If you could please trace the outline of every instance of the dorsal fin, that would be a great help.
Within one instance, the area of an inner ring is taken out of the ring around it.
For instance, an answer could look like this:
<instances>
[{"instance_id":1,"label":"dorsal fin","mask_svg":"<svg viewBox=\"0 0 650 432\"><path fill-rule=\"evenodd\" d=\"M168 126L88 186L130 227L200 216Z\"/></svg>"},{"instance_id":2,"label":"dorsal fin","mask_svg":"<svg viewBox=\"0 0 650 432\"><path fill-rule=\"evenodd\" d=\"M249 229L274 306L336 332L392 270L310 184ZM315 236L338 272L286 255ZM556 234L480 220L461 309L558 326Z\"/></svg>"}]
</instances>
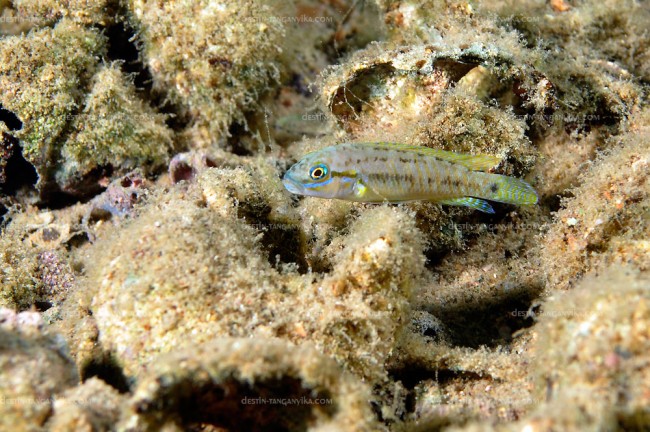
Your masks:
<instances>
[{"instance_id":1,"label":"dorsal fin","mask_svg":"<svg viewBox=\"0 0 650 432\"><path fill-rule=\"evenodd\" d=\"M461 165L473 171L486 171L494 167L500 163L501 159L500 157L487 154L478 154L474 155L472 154L458 153L434 149L426 148L425 153L430 154L439 159L449 162Z\"/></svg>"},{"instance_id":2,"label":"dorsal fin","mask_svg":"<svg viewBox=\"0 0 650 432\"><path fill-rule=\"evenodd\" d=\"M476 154L458 153L421 146L386 142L374 143L376 145L403 150L413 151L423 155L427 155L452 163L461 165L473 171L486 171L498 165L501 160L500 157L487 154Z\"/></svg>"}]
</instances>

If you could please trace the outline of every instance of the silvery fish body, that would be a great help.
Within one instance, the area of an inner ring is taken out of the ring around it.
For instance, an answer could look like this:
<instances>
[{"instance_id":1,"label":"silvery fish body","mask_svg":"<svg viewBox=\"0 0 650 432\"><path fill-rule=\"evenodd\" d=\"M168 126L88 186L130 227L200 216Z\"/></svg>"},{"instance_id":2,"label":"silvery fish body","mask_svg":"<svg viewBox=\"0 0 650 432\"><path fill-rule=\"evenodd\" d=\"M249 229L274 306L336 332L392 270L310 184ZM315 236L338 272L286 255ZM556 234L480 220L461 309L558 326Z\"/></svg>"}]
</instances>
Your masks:
<instances>
[{"instance_id":1,"label":"silvery fish body","mask_svg":"<svg viewBox=\"0 0 650 432\"><path fill-rule=\"evenodd\" d=\"M290 193L325 198L331 198L362 202L404 202L416 200L426 200L444 204L465 206L490 213L495 212L485 200L516 204L537 204L537 194L529 184L516 178L484 172L498 164L501 159L490 155L473 155L437 150L425 147L390 143L346 143L331 146L307 155L288 170L283 179L284 186Z\"/></svg>"}]
</instances>

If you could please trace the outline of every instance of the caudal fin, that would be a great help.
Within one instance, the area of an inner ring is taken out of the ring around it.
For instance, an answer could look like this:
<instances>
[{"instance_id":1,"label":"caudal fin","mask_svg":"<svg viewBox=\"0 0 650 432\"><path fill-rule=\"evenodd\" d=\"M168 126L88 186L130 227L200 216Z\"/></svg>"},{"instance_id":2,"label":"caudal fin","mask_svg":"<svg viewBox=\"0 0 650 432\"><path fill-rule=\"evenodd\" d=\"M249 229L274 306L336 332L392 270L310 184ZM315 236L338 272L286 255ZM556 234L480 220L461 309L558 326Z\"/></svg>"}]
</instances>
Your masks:
<instances>
[{"instance_id":1,"label":"caudal fin","mask_svg":"<svg viewBox=\"0 0 650 432\"><path fill-rule=\"evenodd\" d=\"M494 174L487 174L488 181L486 194L480 198L505 203L521 205L532 205L538 203L538 197L536 192L531 185L524 181L517 178Z\"/></svg>"}]
</instances>

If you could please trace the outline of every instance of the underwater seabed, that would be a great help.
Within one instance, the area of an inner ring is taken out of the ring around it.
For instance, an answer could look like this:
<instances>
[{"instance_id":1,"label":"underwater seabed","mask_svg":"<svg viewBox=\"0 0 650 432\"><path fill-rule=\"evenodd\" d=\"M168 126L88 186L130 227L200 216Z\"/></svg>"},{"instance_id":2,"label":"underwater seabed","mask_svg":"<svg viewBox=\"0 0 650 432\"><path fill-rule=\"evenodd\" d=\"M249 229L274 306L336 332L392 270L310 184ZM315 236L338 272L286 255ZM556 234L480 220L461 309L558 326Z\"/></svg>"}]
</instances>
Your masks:
<instances>
[{"instance_id":1,"label":"underwater seabed","mask_svg":"<svg viewBox=\"0 0 650 432\"><path fill-rule=\"evenodd\" d=\"M650 429L650 210L649 5L633 1L420 1L136 0L0 0L0 430L107 431L261 430L312 431L641 431ZM537 192L537 205L518 206L492 202L493 214L421 201L398 204L373 204L293 195L281 183L286 171L308 153L342 143L391 142L488 157L499 163L488 172L519 179Z\"/></svg>"}]
</instances>

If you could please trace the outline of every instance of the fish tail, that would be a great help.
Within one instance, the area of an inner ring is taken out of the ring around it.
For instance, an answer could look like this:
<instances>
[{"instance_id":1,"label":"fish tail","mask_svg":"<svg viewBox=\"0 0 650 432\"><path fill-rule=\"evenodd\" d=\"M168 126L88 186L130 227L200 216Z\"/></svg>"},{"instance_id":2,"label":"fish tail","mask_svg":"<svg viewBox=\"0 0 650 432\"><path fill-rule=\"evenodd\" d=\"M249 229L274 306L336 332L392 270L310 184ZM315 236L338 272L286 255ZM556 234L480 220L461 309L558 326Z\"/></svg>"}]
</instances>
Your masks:
<instances>
[{"instance_id":1,"label":"fish tail","mask_svg":"<svg viewBox=\"0 0 650 432\"><path fill-rule=\"evenodd\" d=\"M518 178L495 174L486 174L487 178L487 188L482 198L498 202L521 205L532 205L538 203L538 197L536 192L530 184Z\"/></svg>"}]
</instances>

